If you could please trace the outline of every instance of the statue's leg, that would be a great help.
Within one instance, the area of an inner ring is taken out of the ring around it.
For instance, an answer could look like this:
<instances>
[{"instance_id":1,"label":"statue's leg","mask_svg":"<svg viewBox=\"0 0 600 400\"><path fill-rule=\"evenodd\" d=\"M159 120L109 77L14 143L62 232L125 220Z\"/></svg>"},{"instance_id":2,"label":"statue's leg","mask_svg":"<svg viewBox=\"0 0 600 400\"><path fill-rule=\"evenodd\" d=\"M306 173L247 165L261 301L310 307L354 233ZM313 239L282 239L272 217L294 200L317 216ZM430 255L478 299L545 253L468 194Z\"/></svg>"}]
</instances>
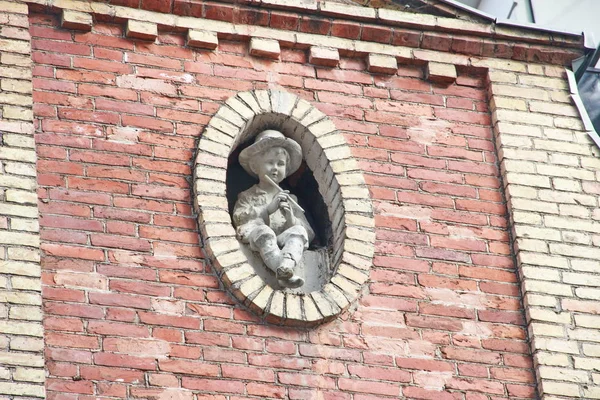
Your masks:
<instances>
[{"instance_id":1,"label":"statue's leg","mask_svg":"<svg viewBox=\"0 0 600 400\"><path fill-rule=\"evenodd\" d=\"M282 260L282 254L277 242L277 237L271 228L265 225L257 227L250 235L249 241L250 247L253 251L258 251L266 266L274 272L280 267Z\"/></svg>"},{"instance_id":2,"label":"statue's leg","mask_svg":"<svg viewBox=\"0 0 600 400\"><path fill-rule=\"evenodd\" d=\"M294 270L297 264L301 261L304 251L308 246L308 236L305 228L301 226L295 226L288 229L278 237L278 243L283 246L282 251L282 259L281 266L279 270L285 273L286 278L279 281L283 286L292 287L301 287L304 283L304 279L294 274Z\"/></svg>"}]
</instances>

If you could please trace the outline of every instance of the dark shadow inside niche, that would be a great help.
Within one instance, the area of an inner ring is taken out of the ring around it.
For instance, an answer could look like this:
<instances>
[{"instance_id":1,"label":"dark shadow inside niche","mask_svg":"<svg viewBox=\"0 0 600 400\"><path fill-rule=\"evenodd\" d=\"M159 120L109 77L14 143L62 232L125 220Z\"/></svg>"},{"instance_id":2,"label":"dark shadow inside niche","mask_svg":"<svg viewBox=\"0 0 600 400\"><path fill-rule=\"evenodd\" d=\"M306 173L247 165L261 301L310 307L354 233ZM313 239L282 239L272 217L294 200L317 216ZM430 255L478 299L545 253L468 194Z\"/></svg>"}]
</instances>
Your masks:
<instances>
[{"instance_id":1,"label":"dark shadow inside niche","mask_svg":"<svg viewBox=\"0 0 600 400\"><path fill-rule=\"evenodd\" d=\"M298 202L305 211L305 216L315 232L315 237L308 248L315 249L332 246L332 227L324 200L319 191L317 182L304 160L298 170L281 182L280 186L283 190L288 190L298 198ZM232 214L238 195L258 182L243 169L238 160L240 152L254 142L254 136L250 140L238 146L229 156L226 180L226 195L228 202L229 213Z\"/></svg>"}]
</instances>

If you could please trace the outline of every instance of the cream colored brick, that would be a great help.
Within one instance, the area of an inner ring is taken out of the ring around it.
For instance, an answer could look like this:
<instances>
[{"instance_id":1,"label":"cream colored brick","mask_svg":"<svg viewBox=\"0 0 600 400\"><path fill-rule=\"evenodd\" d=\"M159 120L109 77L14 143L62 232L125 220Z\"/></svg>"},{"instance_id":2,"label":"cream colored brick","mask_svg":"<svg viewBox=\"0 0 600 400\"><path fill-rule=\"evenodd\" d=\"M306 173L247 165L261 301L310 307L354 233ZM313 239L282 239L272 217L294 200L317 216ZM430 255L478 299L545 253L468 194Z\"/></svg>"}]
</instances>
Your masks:
<instances>
[{"instance_id":1,"label":"cream colored brick","mask_svg":"<svg viewBox=\"0 0 600 400\"><path fill-rule=\"evenodd\" d=\"M65 29L69 29L85 31L90 31L92 28L93 19L91 14L77 11L63 9L61 17L61 27Z\"/></svg>"},{"instance_id":2,"label":"cream colored brick","mask_svg":"<svg viewBox=\"0 0 600 400\"><path fill-rule=\"evenodd\" d=\"M32 72L31 68L22 68L14 67L0 66L0 77L3 77L17 79L32 79Z\"/></svg>"},{"instance_id":3,"label":"cream colored brick","mask_svg":"<svg viewBox=\"0 0 600 400\"><path fill-rule=\"evenodd\" d=\"M14 370L13 376L14 381L22 381L43 383L45 379L45 373L44 369L40 369L24 368L19 367Z\"/></svg>"},{"instance_id":4,"label":"cream colored brick","mask_svg":"<svg viewBox=\"0 0 600 400\"><path fill-rule=\"evenodd\" d=\"M571 245L556 243L550 243L550 251L555 254L565 255L568 256L595 259L597 260L600 259L600 249L585 246Z\"/></svg>"},{"instance_id":5,"label":"cream colored brick","mask_svg":"<svg viewBox=\"0 0 600 400\"><path fill-rule=\"evenodd\" d=\"M503 132L498 135L497 139L497 143L499 147L519 147L532 148L532 142L531 138L525 136L521 136L513 135Z\"/></svg>"},{"instance_id":6,"label":"cream colored brick","mask_svg":"<svg viewBox=\"0 0 600 400\"><path fill-rule=\"evenodd\" d=\"M550 163L553 164L557 164L573 166L579 166L579 157L575 155L564 154L560 153L555 153L551 152L550 155Z\"/></svg>"},{"instance_id":7,"label":"cream colored brick","mask_svg":"<svg viewBox=\"0 0 600 400\"><path fill-rule=\"evenodd\" d=\"M31 49L30 43L29 41L9 39L0 39L0 51L5 52L17 53L24 54L31 54Z\"/></svg>"},{"instance_id":8,"label":"cream colored brick","mask_svg":"<svg viewBox=\"0 0 600 400\"><path fill-rule=\"evenodd\" d=\"M585 341L600 342L600 331L597 329L585 329L578 328L574 329L568 329L568 337L572 340ZM593 328L597 328L597 324L596 326Z\"/></svg>"},{"instance_id":9,"label":"cream colored brick","mask_svg":"<svg viewBox=\"0 0 600 400\"><path fill-rule=\"evenodd\" d=\"M5 165L5 172L9 174L29 176L36 177L36 172L35 165L30 163L6 162Z\"/></svg>"},{"instance_id":10,"label":"cream colored brick","mask_svg":"<svg viewBox=\"0 0 600 400\"><path fill-rule=\"evenodd\" d=\"M551 310L547 309L534 307L530 307L527 311L531 320L547 322L555 323L560 324L570 324L572 321L571 313L567 312L555 312ZM562 327L561 330L562 333Z\"/></svg>"},{"instance_id":11,"label":"cream colored brick","mask_svg":"<svg viewBox=\"0 0 600 400\"><path fill-rule=\"evenodd\" d=\"M534 145L536 149L540 149L563 153L570 153L588 156L592 154L591 151L591 146L587 145L583 145L574 143L566 143L559 141L555 141L539 139L533 139Z\"/></svg>"},{"instance_id":12,"label":"cream colored brick","mask_svg":"<svg viewBox=\"0 0 600 400\"><path fill-rule=\"evenodd\" d=\"M579 397L579 387L577 384L556 382L548 380L541 380L540 386L544 394L553 394L562 396Z\"/></svg>"},{"instance_id":13,"label":"cream colored brick","mask_svg":"<svg viewBox=\"0 0 600 400\"><path fill-rule=\"evenodd\" d=\"M41 298L40 294L36 294L24 292L12 291L0 291L0 302L6 302L16 304L20 304L41 305Z\"/></svg>"},{"instance_id":14,"label":"cream colored brick","mask_svg":"<svg viewBox=\"0 0 600 400\"><path fill-rule=\"evenodd\" d=\"M9 318L15 320L42 321L42 312L40 307L13 306L11 306L9 314Z\"/></svg>"},{"instance_id":15,"label":"cream colored brick","mask_svg":"<svg viewBox=\"0 0 600 400\"><path fill-rule=\"evenodd\" d=\"M600 345L591 344L585 343L582 344L583 354L584 354L588 356L599 358L600 358Z\"/></svg>"},{"instance_id":16,"label":"cream colored brick","mask_svg":"<svg viewBox=\"0 0 600 400\"><path fill-rule=\"evenodd\" d=\"M560 366L565 367L570 367L570 360L568 355L540 351L534 356L537 364L542 365Z\"/></svg>"},{"instance_id":17,"label":"cream colored brick","mask_svg":"<svg viewBox=\"0 0 600 400\"><path fill-rule=\"evenodd\" d=\"M595 157L581 157L581 166L585 168L590 168L598 170L600 170L600 159Z\"/></svg>"},{"instance_id":18,"label":"cream colored brick","mask_svg":"<svg viewBox=\"0 0 600 400\"><path fill-rule=\"evenodd\" d=\"M516 159L539 162L547 162L548 158L548 152L544 151L529 150L517 149L503 147L501 150L501 157L512 159Z\"/></svg>"},{"instance_id":19,"label":"cream colored brick","mask_svg":"<svg viewBox=\"0 0 600 400\"><path fill-rule=\"evenodd\" d=\"M595 358L589 357L573 357L575 370L576 369L585 370L596 370L600 369L600 360Z\"/></svg>"},{"instance_id":20,"label":"cream colored brick","mask_svg":"<svg viewBox=\"0 0 600 400\"><path fill-rule=\"evenodd\" d=\"M553 296L542 295L536 294L528 294L525 299L526 304L531 307L532 306L540 306L547 307L556 308L558 304L558 299Z\"/></svg>"},{"instance_id":21,"label":"cream colored brick","mask_svg":"<svg viewBox=\"0 0 600 400\"><path fill-rule=\"evenodd\" d=\"M569 216L587 219L590 218L590 210L587 208L582 206L569 204L559 204L559 216Z\"/></svg>"},{"instance_id":22,"label":"cream colored brick","mask_svg":"<svg viewBox=\"0 0 600 400\"><path fill-rule=\"evenodd\" d=\"M515 249L517 249L520 251L542 252L544 253L548 251L548 247L547 243L542 240L526 239L516 238L516 245ZM543 275L544 280L554 280L558 281L560 279L550 279L554 277L548 277L547 275Z\"/></svg>"},{"instance_id":23,"label":"cream colored brick","mask_svg":"<svg viewBox=\"0 0 600 400\"><path fill-rule=\"evenodd\" d=\"M274 59L278 59L280 55L281 51L278 40L267 39L263 39L254 37L250 41L250 46L249 50L250 54L254 56L267 58Z\"/></svg>"},{"instance_id":24,"label":"cream colored brick","mask_svg":"<svg viewBox=\"0 0 600 400\"><path fill-rule=\"evenodd\" d=\"M591 235L579 232L570 232L564 231L561 233L563 241L570 243L585 244L589 244L591 240Z\"/></svg>"},{"instance_id":25,"label":"cream colored brick","mask_svg":"<svg viewBox=\"0 0 600 400\"><path fill-rule=\"evenodd\" d=\"M523 282L525 292L534 292L542 294L554 295L563 296L573 296L573 288L569 285L557 283L543 281L531 280L531 279Z\"/></svg>"},{"instance_id":26,"label":"cream colored brick","mask_svg":"<svg viewBox=\"0 0 600 400\"><path fill-rule=\"evenodd\" d=\"M44 367L44 360L42 355L33 354L29 353L5 352L0 352L0 365L13 365L35 367Z\"/></svg>"},{"instance_id":27,"label":"cream colored brick","mask_svg":"<svg viewBox=\"0 0 600 400\"><path fill-rule=\"evenodd\" d=\"M521 273L523 277L537 280L548 281L561 282L561 275L560 270L547 268L543 268L537 265L532 266L524 263L521 266Z\"/></svg>"},{"instance_id":28,"label":"cream colored brick","mask_svg":"<svg viewBox=\"0 0 600 400\"><path fill-rule=\"evenodd\" d=\"M574 106L562 104L551 103L536 101L532 101L529 103L531 112L538 112L566 116L578 117L579 115L578 111Z\"/></svg>"},{"instance_id":29,"label":"cream colored brick","mask_svg":"<svg viewBox=\"0 0 600 400\"><path fill-rule=\"evenodd\" d=\"M40 277L41 275L40 265L37 263L33 263L14 261L0 261L0 273L25 276ZM9 235L13 235L12 231Z\"/></svg>"},{"instance_id":30,"label":"cream colored brick","mask_svg":"<svg viewBox=\"0 0 600 400\"><path fill-rule=\"evenodd\" d=\"M130 38L134 38L139 39L153 41L157 38L158 34L158 29L156 23L139 21L128 19L126 26L126 36Z\"/></svg>"},{"instance_id":31,"label":"cream colored brick","mask_svg":"<svg viewBox=\"0 0 600 400\"><path fill-rule=\"evenodd\" d=\"M21 106L32 106L32 96L12 93L0 93L0 103ZM1 81L4 82L4 79Z\"/></svg>"},{"instance_id":32,"label":"cream colored brick","mask_svg":"<svg viewBox=\"0 0 600 400\"><path fill-rule=\"evenodd\" d=\"M558 117L554 117L554 125L558 128L572 129L573 130L584 131L584 127L583 123L580 118ZM590 139L585 139L588 140Z\"/></svg>"},{"instance_id":33,"label":"cream colored brick","mask_svg":"<svg viewBox=\"0 0 600 400\"><path fill-rule=\"evenodd\" d=\"M4 91L8 92L27 93L31 93L33 90L30 80L22 80L24 81L13 79L2 79L0 82L0 86Z\"/></svg>"},{"instance_id":34,"label":"cream colored brick","mask_svg":"<svg viewBox=\"0 0 600 400\"><path fill-rule=\"evenodd\" d=\"M491 90L494 96L504 96L521 98L530 99L545 100L549 100L550 97L547 91L542 89L529 88L520 86L505 85L493 84L491 86Z\"/></svg>"},{"instance_id":35,"label":"cream colored brick","mask_svg":"<svg viewBox=\"0 0 600 400\"><path fill-rule=\"evenodd\" d=\"M503 163L504 165L504 169L508 172L517 172L523 174L535 174L536 170L536 162L516 160L505 159Z\"/></svg>"},{"instance_id":36,"label":"cream colored brick","mask_svg":"<svg viewBox=\"0 0 600 400\"><path fill-rule=\"evenodd\" d=\"M564 327L558 325L541 323L537 322L532 322L529 326L529 332L531 337L549 337L564 338Z\"/></svg>"},{"instance_id":37,"label":"cream colored brick","mask_svg":"<svg viewBox=\"0 0 600 400\"><path fill-rule=\"evenodd\" d=\"M24 233L16 232L12 232L8 235L0 235L0 244L17 245L29 246L34 247L39 247L39 235L35 234Z\"/></svg>"},{"instance_id":38,"label":"cream colored brick","mask_svg":"<svg viewBox=\"0 0 600 400\"><path fill-rule=\"evenodd\" d=\"M568 85L566 80L557 78L544 77L521 74L518 77L520 84L537 87L541 87L545 88L554 89L568 90Z\"/></svg>"},{"instance_id":39,"label":"cream colored brick","mask_svg":"<svg viewBox=\"0 0 600 400\"><path fill-rule=\"evenodd\" d=\"M554 118L551 116L522 111L517 111L501 109L497 109L492 112L492 118L494 122L499 121L504 121L508 122L529 124L534 125L547 126L551 127L554 126Z\"/></svg>"},{"instance_id":40,"label":"cream colored brick","mask_svg":"<svg viewBox=\"0 0 600 400\"><path fill-rule=\"evenodd\" d=\"M519 257L521 261L521 263L542 266L565 269L569 268L568 260L566 258L553 255L539 254L541 253L523 252L523 251L519 253Z\"/></svg>"},{"instance_id":41,"label":"cream colored brick","mask_svg":"<svg viewBox=\"0 0 600 400\"><path fill-rule=\"evenodd\" d=\"M195 30L193 29L189 29L187 39L187 45L191 47L210 49L212 50L218 48L218 38L216 32Z\"/></svg>"},{"instance_id":42,"label":"cream colored brick","mask_svg":"<svg viewBox=\"0 0 600 400\"><path fill-rule=\"evenodd\" d=\"M492 109L499 108L507 109L512 110L518 110L523 111L527 110L527 103L522 99L505 97L497 96L493 96L491 100L490 105Z\"/></svg>"},{"instance_id":43,"label":"cream colored brick","mask_svg":"<svg viewBox=\"0 0 600 400\"><path fill-rule=\"evenodd\" d=\"M541 127L508 123L509 122L499 122L495 125L497 130L501 135L506 134L522 136L537 137L542 137L542 131ZM499 136L498 139L503 140Z\"/></svg>"},{"instance_id":44,"label":"cream colored brick","mask_svg":"<svg viewBox=\"0 0 600 400\"><path fill-rule=\"evenodd\" d=\"M538 369L539 376L541 379L545 379L561 381L565 381L577 383L589 383L589 378L587 371L577 371L570 369L553 367L545 366L540 366Z\"/></svg>"},{"instance_id":45,"label":"cream colored brick","mask_svg":"<svg viewBox=\"0 0 600 400\"><path fill-rule=\"evenodd\" d=\"M41 280L38 278L28 278L20 276L11 276L11 285L13 289L25 290L32 291L41 291Z\"/></svg>"},{"instance_id":46,"label":"cream colored brick","mask_svg":"<svg viewBox=\"0 0 600 400\"><path fill-rule=\"evenodd\" d=\"M521 225L517 225L514 227L517 237L533 238L538 239L557 241L560 241L561 239L560 231L554 229L540 228L528 226Z\"/></svg>"},{"instance_id":47,"label":"cream colored brick","mask_svg":"<svg viewBox=\"0 0 600 400\"><path fill-rule=\"evenodd\" d=\"M597 272L600 268L600 261L587 260L579 259L572 259L571 262L571 266L573 270L582 271L593 272Z\"/></svg>"},{"instance_id":48,"label":"cream colored brick","mask_svg":"<svg viewBox=\"0 0 600 400\"><path fill-rule=\"evenodd\" d=\"M571 179L557 178L552 179L554 188L558 190L574 192L582 192L581 182Z\"/></svg>"},{"instance_id":49,"label":"cream colored brick","mask_svg":"<svg viewBox=\"0 0 600 400\"><path fill-rule=\"evenodd\" d=\"M445 84L449 84L455 81L457 77L456 67L452 64L448 64L437 62L430 61L427 65L425 74L427 79L433 82Z\"/></svg>"},{"instance_id":50,"label":"cream colored brick","mask_svg":"<svg viewBox=\"0 0 600 400\"><path fill-rule=\"evenodd\" d=\"M574 132L570 130L560 129L548 128L544 128L543 130L545 139L573 142L575 141L574 137Z\"/></svg>"},{"instance_id":51,"label":"cream colored brick","mask_svg":"<svg viewBox=\"0 0 600 400\"><path fill-rule=\"evenodd\" d=\"M494 70L490 70L488 73L489 78L491 82L498 83L505 83L516 84L517 82L517 74L513 73L514 72L509 72Z\"/></svg>"},{"instance_id":52,"label":"cream colored brick","mask_svg":"<svg viewBox=\"0 0 600 400\"><path fill-rule=\"evenodd\" d=\"M391 74L393 75L397 73L398 69L398 63L396 57L392 56L370 53L367 58L367 70L374 73Z\"/></svg>"},{"instance_id":53,"label":"cream colored brick","mask_svg":"<svg viewBox=\"0 0 600 400\"><path fill-rule=\"evenodd\" d=\"M532 174L526 174L510 172L505 173L505 182L535 187L544 188L550 188L551 186L550 178Z\"/></svg>"},{"instance_id":54,"label":"cream colored brick","mask_svg":"<svg viewBox=\"0 0 600 400\"><path fill-rule=\"evenodd\" d=\"M0 175L0 186L8 187L13 188L30 190L34 190L36 186L36 182L35 179L17 176L9 175ZM0 210L4 208L0 204ZM9 207L18 207L16 206L6 206Z\"/></svg>"},{"instance_id":55,"label":"cream colored brick","mask_svg":"<svg viewBox=\"0 0 600 400\"><path fill-rule=\"evenodd\" d=\"M311 46L309 56L309 62L315 65L331 67L336 67L339 63L340 58L338 49L333 48L329 48L318 46Z\"/></svg>"},{"instance_id":56,"label":"cream colored brick","mask_svg":"<svg viewBox=\"0 0 600 400\"><path fill-rule=\"evenodd\" d=\"M35 163L36 159L35 151L14 148L4 147L0 147L0 160L7 160L28 162ZM10 186L8 185L4 185L0 183L0 185L5 186Z\"/></svg>"},{"instance_id":57,"label":"cream colored brick","mask_svg":"<svg viewBox=\"0 0 600 400\"><path fill-rule=\"evenodd\" d=\"M583 394L584 398L589 399L600 399L600 387L595 387L589 386L585 385L587 386L583 386Z\"/></svg>"},{"instance_id":58,"label":"cream colored brick","mask_svg":"<svg viewBox=\"0 0 600 400\"><path fill-rule=\"evenodd\" d=\"M548 203L540 201L532 200L517 198L511 198L510 202L513 208L526 211L532 211L544 213L549 214L558 214L558 208L557 204Z\"/></svg>"},{"instance_id":59,"label":"cream colored brick","mask_svg":"<svg viewBox=\"0 0 600 400\"><path fill-rule=\"evenodd\" d=\"M10 382L0 382L0 393L8 395L26 396L45 398L45 391L44 386L40 385L14 383Z\"/></svg>"},{"instance_id":60,"label":"cream colored brick","mask_svg":"<svg viewBox=\"0 0 600 400\"><path fill-rule=\"evenodd\" d=\"M30 121L33 119L33 113L31 109L24 108L11 106L4 106L2 112L3 118L12 119L17 119L21 120Z\"/></svg>"},{"instance_id":61,"label":"cream colored brick","mask_svg":"<svg viewBox=\"0 0 600 400\"><path fill-rule=\"evenodd\" d=\"M537 199L538 195L538 191L536 188L511 184L508 188L507 192L510 193L511 198L516 197L531 199Z\"/></svg>"},{"instance_id":62,"label":"cream colored brick","mask_svg":"<svg viewBox=\"0 0 600 400\"><path fill-rule=\"evenodd\" d=\"M39 232L39 224L37 220L28 220L16 218L11 218L10 225L11 230L20 231L35 232Z\"/></svg>"},{"instance_id":63,"label":"cream colored brick","mask_svg":"<svg viewBox=\"0 0 600 400\"><path fill-rule=\"evenodd\" d=\"M521 62L516 61L499 59L493 58L477 58L473 57L471 60L471 64L476 67L482 67L489 68L492 70L501 70L517 72L526 72L526 64Z\"/></svg>"},{"instance_id":64,"label":"cream colored brick","mask_svg":"<svg viewBox=\"0 0 600 400\"><path fill-rule=\"evenodd\" d=\"M27 337L19 336L11 338L10 345L10 350L29 351L40 351L44 349L44 343L42 338Z\"/></svg>"},{"instance_id":65,"label":"cream colored brick","mask_svg":"<svg viewBox=\"0 0 600 400\"><path fill-rule=\"evenodd\" d=\"M538 190L539 199L548 202L562 203L569 204L580 204L593 207L598 205L598 199L594 196L564 192L560 192L553 190Z\"/></svg>"},{"instance_id":66,"label":"cream colored brick","mask_svg":"<svg viewBox=\"0 0 600 400\"><path fill-rule=\"evenodd\" d=\"M20 66L25 67L29 67L32 63L31 57L28 55L23 55L11 53L2 53L0 56L0 64L9 65Z\"/></svg>"},{"instance_id":67,"label":"cream colored brick","mask_svg":"<svg viewBox=\"0 0 600 400\"><path fill-rule=\"evenodd\" d=\"M3 134L3 141L6 146L33 149L35 148L35 142L33 136L33 125L31 124L15 123L17 124L13 124L15 127L14 131L27 131L27 133L31 133L31 135L16 134L8 133Z\"/></svg>"},{"instance_id":68,"label":"cream colored brick","mask_svg":"<svg viewBox=\"0 0 600 400\"><path fill-rule=\"evenodd\" d=\"M595 176L594 172L585 170L578 168L572 168L560 166L556 166L540 164L536 167L539 174L558 177L563 177L586 180L595 181Z\"/></svg>"},{"instance_id":69,"label":"cream colored brick","mask_svg":"<svg viewBox=\"0 0 600 400\"><path fill-rule=\"evenodd\" d=\"M587 299L600 300L600 289L584 288L575 288L575 294L579 297L585 299ZM600 318L599 318L595 320L596 322L596 326L594 327L600 327L600 325L597 325L600 320Z\"/></svg>"},{"instance_id":70,"label":"cream colored brick","mask_svg":"<svg viewBox=\"0 0 600 400\"><path fill-rule=\"evenodd\" d=\"M37 195L35 192L29 191L11 189L7 189L5 193L5 198L7 202L23 204L37 204ZM27 216L34 216L33 208L31 208L31 213Z\"/></svg>"},{"instance_id":71,"label":"cream colored brick","mask_svg":"<svg viewBox=\"0 0 600 400\"><path fill-rule=\"evenodd\" d=\"M580 353L579 348L577 343L563 339L550 338L534 337L533 342L532 348L535 350L543 350L555 353L570 354L578 355Z\"/></svg>"}]
</instances>

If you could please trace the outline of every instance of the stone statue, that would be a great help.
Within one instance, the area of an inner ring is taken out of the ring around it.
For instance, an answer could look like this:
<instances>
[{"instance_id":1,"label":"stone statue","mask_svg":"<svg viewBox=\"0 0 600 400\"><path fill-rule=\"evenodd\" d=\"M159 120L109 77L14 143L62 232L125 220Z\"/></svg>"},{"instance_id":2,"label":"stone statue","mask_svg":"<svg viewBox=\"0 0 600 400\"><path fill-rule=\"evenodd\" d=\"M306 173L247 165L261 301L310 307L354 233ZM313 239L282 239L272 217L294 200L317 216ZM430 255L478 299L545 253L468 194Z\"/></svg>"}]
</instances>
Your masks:
<instances>
[{"instance_id":1,"label":"stone statue","mask_svg":"<svg viewBox=\"0 0 600 400\"><path fill-rule=\"evenodd\" d=\"M278 184L298 169L302 161L302 151L300 145L293 140L285 137L281 132L274 130L265 130L258 134L254 143L240 153L239 160L242 167L252 176L258 178L259 182L239 195L233 210L233 222L236 227L238 237L243 243L247 243L252 251L258 252L267 267L275 273L279 284L288 288L298 288L304 284L304 279L295 274L296 265L301 261L304 252L314 237L314 233L304 214L304 210L298 205L296 196L280 188Z\"/></svg>"}]
</instances>

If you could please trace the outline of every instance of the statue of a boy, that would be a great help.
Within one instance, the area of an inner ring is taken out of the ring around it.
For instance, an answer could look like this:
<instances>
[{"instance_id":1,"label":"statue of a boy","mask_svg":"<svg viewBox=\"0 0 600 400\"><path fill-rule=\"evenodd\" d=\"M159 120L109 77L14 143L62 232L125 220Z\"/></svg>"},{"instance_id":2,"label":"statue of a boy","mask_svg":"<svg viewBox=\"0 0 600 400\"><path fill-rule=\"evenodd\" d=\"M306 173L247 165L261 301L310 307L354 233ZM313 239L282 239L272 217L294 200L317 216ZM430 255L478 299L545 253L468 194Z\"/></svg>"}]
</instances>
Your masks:
<instances>
[{"instance_id":1,"label":"statue of a boy","mask_svg":"<svg viewBox=\"0 0 600 400\"><path fill-rule=\"evenodd\" d=\"M237 235L243 243L248 243L251 250L259 252L266 266L275 273L279 283L282 287L295 288L304 285L304 279L296 275L294 271L310 241L314 238L314 233L305 217L302 209L297 202L297 198L278 186L280 182L298 169L302 161L302 151L299 144L276 130L265 130L257 135L255 142L240 153L239 160L242 167L251 175L258 178L259 182L239 195L233 211L233 222L237 229Z\"/></svg>"}]
</instances>

